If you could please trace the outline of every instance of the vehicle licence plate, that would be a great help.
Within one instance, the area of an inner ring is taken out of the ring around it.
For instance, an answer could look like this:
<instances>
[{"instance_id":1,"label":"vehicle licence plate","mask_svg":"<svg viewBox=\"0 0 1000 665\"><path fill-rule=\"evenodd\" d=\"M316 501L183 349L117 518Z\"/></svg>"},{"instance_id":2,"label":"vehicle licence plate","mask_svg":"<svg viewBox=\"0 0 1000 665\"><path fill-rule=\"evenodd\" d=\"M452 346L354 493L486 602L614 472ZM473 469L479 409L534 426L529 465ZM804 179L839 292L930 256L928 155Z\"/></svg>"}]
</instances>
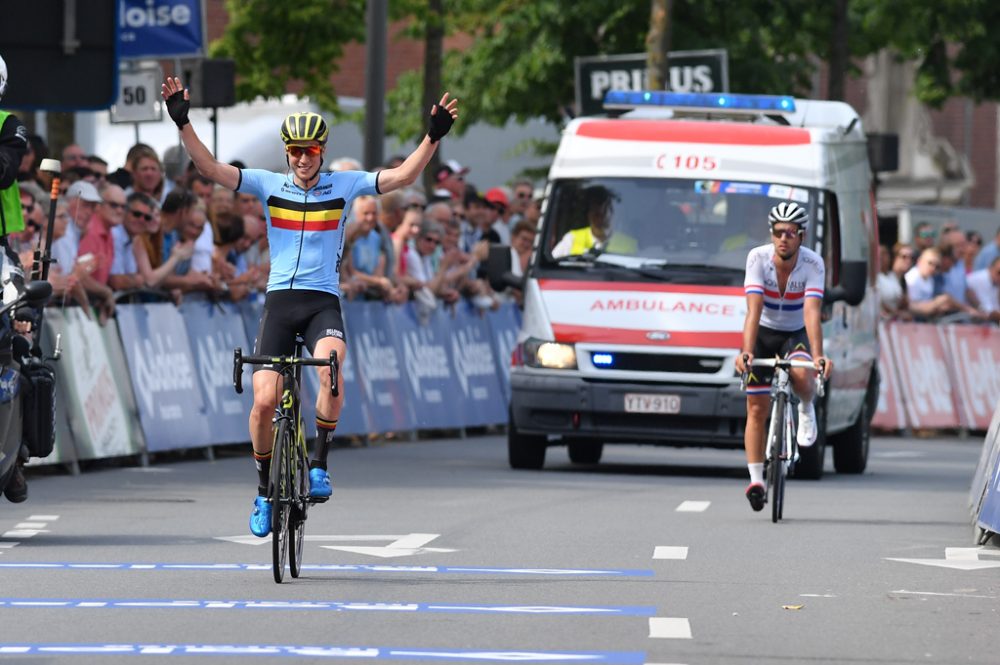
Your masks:
<instances>
[{"instance_id":1,"label":"vehicle licence plate","mask_svg":"<svg viewBox=\"0 0 1000 665\"><path fill-rule=\"evenodd\" d=\"M625 413L644 413L677 414L681 409L681 399L679 395L659 394L641 394L629 393L624 396Z\"/></svg>"}]
</instances>

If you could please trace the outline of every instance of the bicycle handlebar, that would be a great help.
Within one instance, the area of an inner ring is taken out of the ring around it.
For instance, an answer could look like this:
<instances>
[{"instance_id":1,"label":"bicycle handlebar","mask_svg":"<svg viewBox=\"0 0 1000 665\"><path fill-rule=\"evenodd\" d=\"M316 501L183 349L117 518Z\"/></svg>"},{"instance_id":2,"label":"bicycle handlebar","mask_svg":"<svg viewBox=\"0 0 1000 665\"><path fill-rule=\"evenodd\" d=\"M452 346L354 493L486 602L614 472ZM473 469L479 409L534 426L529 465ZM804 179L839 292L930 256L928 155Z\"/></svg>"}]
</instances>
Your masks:
<instances>
[{"instance_id":1,"label":"bicycle handlebar","mask_svg":"<svg viewBox=\"0 0 1000 665\"><path fill-rule=\"evenodd\" d=\"M243 393L242 380L242 370L244 364L257 365L276 365L284 369L293 365L323 367L328 366L331 371L331 392L334 397L339 396L339 364L336 350L332 350L328 359L306 358L295 356L271 356L243 355L241 347L237 347L234 351L234 362L233 381L235 390L239 394Z\"/></svg>"},{"instance_id":2,"label":"bicycle handlebar","mask_svg":"<svg viewBox=\"0 0 1000 665\"><path fill-rule=\"evenodd\" d=\"M760 359L756 358L750 362L750 366L759 367L781 368L786 370L794 368L817 370L813 362L795 359L782 358ZM815 379L817 396L823 397L825 393L825 382L824 378L825 360L820 358L820 366ZM746 371L741 376L740 390L745 392L748 375ZM748 357L745 353L743 356L744 363L746 363Z\"/></svg>"}]
</instances>

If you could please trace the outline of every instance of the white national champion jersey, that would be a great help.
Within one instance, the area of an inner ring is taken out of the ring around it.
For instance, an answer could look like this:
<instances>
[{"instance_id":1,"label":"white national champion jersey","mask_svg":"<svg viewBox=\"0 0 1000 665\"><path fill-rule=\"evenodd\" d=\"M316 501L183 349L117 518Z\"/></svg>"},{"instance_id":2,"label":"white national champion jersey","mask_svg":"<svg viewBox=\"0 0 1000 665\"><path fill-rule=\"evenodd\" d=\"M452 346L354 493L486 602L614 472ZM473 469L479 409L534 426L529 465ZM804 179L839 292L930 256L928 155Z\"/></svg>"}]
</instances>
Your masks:
<instances>
[{"instance_id":1,"label":"white national champion jersey","mask_svg":"<svg viewBox=\"0 0 1000 665\"><path fill-rule=\"evenodd\" d=\"M752 249L748 255L744 288L746 294L762 294L764 306L760 321L761 326L780 331L795 331L804 327L804 303L806 298L824 298L825 270L822 258L814 251L805 247L800 247L796 263L788 279L784 293L780 292L774 263L775 251L774 245L769 243Z\"/></svg>"}]
</instances>

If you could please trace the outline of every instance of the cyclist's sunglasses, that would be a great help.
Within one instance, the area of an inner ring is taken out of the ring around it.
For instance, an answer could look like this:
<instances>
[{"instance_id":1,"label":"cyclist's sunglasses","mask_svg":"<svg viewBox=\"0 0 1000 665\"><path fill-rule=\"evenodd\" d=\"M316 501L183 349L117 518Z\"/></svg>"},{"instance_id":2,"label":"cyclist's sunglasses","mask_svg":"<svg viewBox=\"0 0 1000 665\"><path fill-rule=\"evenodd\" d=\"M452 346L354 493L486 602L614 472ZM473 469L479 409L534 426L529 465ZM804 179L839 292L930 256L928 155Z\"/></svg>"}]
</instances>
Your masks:
<instances>
[{"instance_id":1,"label":"cyclist's sunglasses","mask_svg":"<svg viewBox=\"0 0 1000 665\"><path fill-rule=\"evenodd\" d=\"M298 146L300 145L290 145L286 147L286 151L289 156L296 159L304 155L315 157L320 155L322 151L322 146L318 145Z\"/></svg>"},{"instance_id":2,"label":"cyclist's sunglasses","mask_svg":"<svg viewBox=\"0 0 1000 665\"><path fill-rule=\"evenodd\" d=\"M772 229L772 235L776 238L780 238L795 239L800 235L801 231L795 230L787 230L789 229L782 230Z\"/></svg>"}]
</instances>

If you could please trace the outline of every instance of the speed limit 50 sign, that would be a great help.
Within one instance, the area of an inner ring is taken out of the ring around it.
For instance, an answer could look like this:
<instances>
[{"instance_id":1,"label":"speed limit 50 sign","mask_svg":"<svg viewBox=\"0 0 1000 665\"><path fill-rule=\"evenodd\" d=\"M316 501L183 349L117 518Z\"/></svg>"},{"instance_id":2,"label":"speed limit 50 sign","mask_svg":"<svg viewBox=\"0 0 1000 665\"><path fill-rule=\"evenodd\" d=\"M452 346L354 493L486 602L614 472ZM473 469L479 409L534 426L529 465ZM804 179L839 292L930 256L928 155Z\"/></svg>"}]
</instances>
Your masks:
<instances>
[{"instance_id":1,"label":"speed limit 50 sign","mask_svg":"<svg viewBox=\"0 0 1000 665\"><path fill-rule=\"evenodd\" d=\"M111 108L111 123L127 123L157 121L162 120L162 107L160 103L160 86L163 80L160 68L125 72L121 72L119 76L119 90L116 102Z\"/></svg>"}]
</instances>

